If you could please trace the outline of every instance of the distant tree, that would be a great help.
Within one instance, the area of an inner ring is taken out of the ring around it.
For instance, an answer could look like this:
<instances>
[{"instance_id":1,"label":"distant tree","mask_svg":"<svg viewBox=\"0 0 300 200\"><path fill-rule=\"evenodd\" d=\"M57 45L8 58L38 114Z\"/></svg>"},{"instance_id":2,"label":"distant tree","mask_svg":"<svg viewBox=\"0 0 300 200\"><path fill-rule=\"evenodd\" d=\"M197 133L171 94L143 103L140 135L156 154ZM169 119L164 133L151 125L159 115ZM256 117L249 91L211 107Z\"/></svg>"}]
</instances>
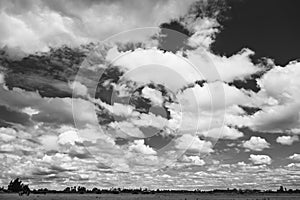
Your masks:
<instances>
[{"instance_id":1,"label":"distant tree","mask_svg":"<svg viewBox=\"0 0 300 200\"><path fill-rule=\"evenodd\" d=\"M22 181L18 178L14 179L16 180L11 180L8 186L8 191L13 192L18 192L22 191L23 185Z\"/></svg>"},{"instance_id":2,"label":"distant tree","mask_svg":"<svg viewBox=\"0 0 300 200\"><path fill-rule=\"evenodd\" d=\"M283 192L284 190L283 186L279 186L281 187L276 191L280 192Z\"/></svg>"},{"instance_id":3,"label":"distant tree","mask_svg":"<svg viewBox=\"0 0 300 200\"><path fill-rule=\"evenodd\" d=\"M92 189L92 192L97 194L101 194L101 190L95 187L95 188Z\"/></svg>"},{"instance_id":4,"label":"distant tree","mask_svg":"<svg viewBox=\"0 0 300 200\"><path fill-rule=\"evenodd\" d=\"M76 186L72 187L71 186L71 191L72 193L76 193L77 192L76 187Z\"/></svg>"},{"instance_id":5,"label":"distant tree","mask_svg":"<svg viewBox=\"0 0 300 200\"><path fill-rule=\"evenodd\" d=\"M21 195L26 194L28 197L30 194L30 190L28 185L23 185L22 189L23 190L19 191L19 196L23 196Z\"/></svg>"},{"instance_id":6,"label":"distant tree","mask_svg":"<svg viewBox=\"0 0 300 200\"><path fill-rule=\"evenodd\" d=\"M68 193L72 192L71 191L70 187L66 187L63 191Z\"/></svg>"},{"instance_id":7,"label":"distant tree","mask_svg":"<svg viewBox=\"0 0 300 200\"><path fill-rule=\"evenodd\" d=\"M86 193L86 188L84 187L79 186L77 190L80 194Z\"/></svg>"}]
</instances>

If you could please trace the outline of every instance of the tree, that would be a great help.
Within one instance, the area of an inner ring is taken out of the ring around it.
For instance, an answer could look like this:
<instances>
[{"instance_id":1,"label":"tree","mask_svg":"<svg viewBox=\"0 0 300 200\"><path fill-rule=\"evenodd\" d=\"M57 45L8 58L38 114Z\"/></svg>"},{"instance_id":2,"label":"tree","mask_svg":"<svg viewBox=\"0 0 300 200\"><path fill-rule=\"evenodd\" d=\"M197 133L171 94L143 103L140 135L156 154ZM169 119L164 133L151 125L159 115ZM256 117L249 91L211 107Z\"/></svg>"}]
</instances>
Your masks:
<instances>
[{"instance_id":1,"label":"tree","mask_svg":"<svg viewBox=\"0 0 300 200\"><path fill-rule=\"evenodd\" d=\"M8 191L13 192L18 192L22 191L23 185L22 181L18 178L14 180L11 180L8 186Z\"/></svg>"},{"instance_id":2,"label":"tree","mask_svg":"<svg viewBox=\"0 0 300 200\"><path fill-rule=\"evenodd\" d=\"M100 194L101 192L101 190L95 187L95 188L92 189L92 193Z\"/></svg>"},{"instance_id":3,"label":"tree","mask_svg":"<svg viewBox=\"0 0 300 200\"><path fill-rule=\"evenodd\" d=\"M66 187L64 190L64 192L70 193L71 190L70 187Z\"/></svg>"},{"instance_id":4,"label":"tree","mask_svg":"<svg viewBox=\"0 0 300 200\"><path fill-rule=\"evenodd\" d=\"M279 186L281 187L276 191L279 192L283 192L284 190L283 186Z\"/></svg>"},{"instance_id":5,"label":"tree","mask_svg":"<svg viewBox=\"0 0 300 200\"><path fill-rule=\"evenodd\" d=\"M86 192L86 188L84 187L79 186L77 190L80 194L82 194Z\"/></svg>"}]
</instances>

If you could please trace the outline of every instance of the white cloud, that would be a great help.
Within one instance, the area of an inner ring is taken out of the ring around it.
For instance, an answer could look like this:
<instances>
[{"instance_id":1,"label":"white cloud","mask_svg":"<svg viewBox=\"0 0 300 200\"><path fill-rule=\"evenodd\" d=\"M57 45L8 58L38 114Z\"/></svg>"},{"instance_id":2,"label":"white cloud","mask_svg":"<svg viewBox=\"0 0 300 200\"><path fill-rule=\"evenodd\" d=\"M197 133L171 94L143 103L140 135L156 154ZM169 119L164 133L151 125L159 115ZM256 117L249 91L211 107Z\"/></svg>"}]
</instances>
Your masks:
<instances>
[{"instance_id":1,"label":"white cloud","mask_svg":"<svg viewBox=\"0 0 300 200\"><path fill-rule=\"evenodd\" d=\"M238 53L231 56L232 57L227 57L223 56L223 57L218 56L211 53L209 55L212 61L220 75L221 79L222 80L226 82L230 82L234 80L242 80L262 70L262 69L252 63L250 56L254 54L254 52L248 49L244 49Z\"/></svg>"},{"instance_id":2,"label":"white cloud","mask_svg":"<svg viewBox=\"0 0 300 200\"><path fill-rule=\"evenodd\" d=\"M142 96L148 99L150 99L153 104L156 105L161 106L164 100L164 99L161 92L152 88L150 88L147 86L142 89Z\"/></svg>"},{"instance_id":3,"label":"white cloud","mask_svg":"<svg viewBox=\"0 0 300 200\"><path fill-rule=\"evenodd\" d=\"M299 141L299 137L295 135L296 136L279 136L276 140L276 142L281 144L284 145L292 145L294 142Z\"/></svg>"},{"instance_id":4,"label":"white cloud","mask_svg":"<svg viewBox=\"0 0 300 200\"><path fill-rule=\"evenodd\" d=\"M73 95L78 96L76 95L80 96L84 96L83 97L87 95L88 94L88 90L86 86L81 83L77 81L73 81L75 82L69 83L70 88L73 90Z\"/></svg>"},{"instance_id":5,"label":"white cloud","mask_svg":"<svg viewBox=\"0 0 300 200\"><path fill-rule=\"evenodd\" d=\"M4 74L0 73L0 84L1 84L5 83Z\"/></svg>"},{"instance_id":6,"label":"white cloud","mask_svg":"<svg viewBox=\"0 0 300 200\"><path fill-rule=\"evenodd\" d=\"M59 146L58 148L58 137L55 135L43 135L38 139L42 142L41 143L46 150L58 150ZM67 142L61 140L63 136L60 137L60 142Z\"/></svg>"},{"instance_id":7,"label":"white cloud","mask_svg":"<svg viewBox=\"0 0 300 200\"><path fill-rule=\"evenodd\" d=\"M14 129L10 128L8 128L0 127L0 140L6 142L14 141L16 138L17 133L16 132Z\"/></svg>"},{"instance_id":8,"label":"white cloud","mask_svg":"<svg viewBox=\"0 0 300 200\"><path fill-rule=\"evenodd\" d=\"M144 144L144 140L136 140L129 146L129 150L133 152L139 153L147 155L155 155L156 153L156 151L147 145Z\"/></svg>"},{"instance_id":9,"label":"white cloud","mask_svg":"<svg viewBox=\"0 0 300 200\"><path fill-rule=\"evenodd\" d=\"M109 127L113 128L116 132L117 136L121 137L122 138L135 137L140 138L144 138L145 136L143 132L136 126L132 123L126 121L122 121L120 122L113 122L109 124Z\"/></svg>"},{"instance_id":10,"label":"white cloud","mask_svg":"<svg viewBox=\"0 0 300 200\"><path fill-rule=\"evenodd\" d=\"M265 148L269 148L270 145L264 138L253 136L249 139L251 140L245 141L243 143L243 147L250 150L255 151L263 151Z\"/></svg>"},{"instance_id":11,"label":"white cloud","mask_svg":"<svg viewBox=\"0 0 300 200\"><path fill-rule=\"evenodd\" d=\"M175 146L176 148L181 150L185 150L192 153L210 153L214 151L212 148L213 147L211 142L210 141L200 140L198 136L193 136L189 134L185 134L175 140Z\"/></svg>"},{"instance_id":12,"label":"white cloud","mask_svg":"<svg viewBox=\"0 0 300 200\"><path fill-rule=\"evenodd\" d=\"M2 27L0 33L0 45L7 45L13 47L18 47L27 52L33 52L41 50L47 50L49 45L55 46L64 44L75 45L81 44L85 42L98 40L101 41L107 37L125 30L136 28L145 27L157 26L161 23L180 16L184 15L194 0L189 0L184 2L177 0L164 1L160 0L143 2L137 0L125 1L90 1L86 3L86 1L59 1L51 2L42 0L37 2L27 1L24 3L17 1L13 3L9 1L2 1L0 13L0 26ZM13 27L18 27L17 31Z\"/></svg>"},{"instance_id":13,"label":"white cloud","mask_svg":"<svg viewBox=\"0 0 300 200\"><path fill-rule=\"evenodd\" d=\"M23 112L31 116L35 114L38 114L39 112L39 111L30 107L24 107L26 108L22 109L22 113Z\"/></svg>"},{"instance_id":14,"label":"white cloud","mask_svg":"<svg viewBox=\"0 0 300 200\"><path fill-rule=\"evenodd\" d=\"M223 126L225 127L215 128L214 128L202 133L200 131L200 135L202 135L206 137L210 137L218 139L226 139L235 140L244 136L244 134L236 129L234 128L229 127L227 126Z\"/></svg>"},{"instance_id":15,"label":"white cloud","mask_svg":"<svg viewBox=\"0 0 300 200\"><path fill-rule=\"evenodd\" d=\"M290 131L299 127L300 127L299 118L299 114L300 104L292 103L287 102L287 103L276 105L270 105L272 106L265 105L262 109L262 111L260 111L254 114L254 116L248 119L248 122L253 129L266 132L277 132L282 133L286 131Z\"/></svg>"},{"instance_id":16,"label":"white cloud","mask_svg":"<svg viewBox=\"0 0 300 200\"><path fill-rule=\"evenodd\" d=\"M209 51L202 51L198 50L192 51L188 51L187 54L189 61L194 64L202 74L204 78L209 81L215 81L217 80L226 82L230 82L234 80L243 80L251 75L256 73L262 70L264 70L257 66L252 63L250 57L254 53L248 49L244 49L237 54L233 55L229 57L215 55Z\"/></svg>"},{"instance_id":17,"label":"white cloud","mask_svg":"<svg viewBox=\"0 0 300 200\"><path fill-rule=\"evenodd\" d=\"M300 163L291 163L287 165L287 168L291 168L297 170L299 170L300 166Z\"/></svg>"},{"instance_id":18,"label":"white cloud","mask_svg":"<svg viewBox=\"0 0 300 200\"><path fill-rule=\"evenodd\" d=\"M82 140L78 135L76 130L72 129L68 130L64 130L64 129L63 127L63 131L58 137L58 141L56 141L60 144L65 145L63 144L68 144L68 143L72 145L74 145L76 141L77 142L82 142Z\"/></svg>"},{"instance_id":19,"label":"white cloud","mask_svg":"<svg viewBox=\"0 0 300 200\"><path fill-rule=\"evenodd\" d=\"M251 154L249 160L253 162L255 164L260 165L264 164L269 165L271 164L272 160L268 155L255 155Z\"/></svg>"},{"instance_id":20,"label":"white cloud","mask_svg":"<svg viewBox=\"0 0 300 200\"><path fill-rule=\"evenodd\" d=\"M284 67L276 66L266 73L264 75L261 79L258 79L258 83L262 90L253 98L253 102L263 109L256 113L255 113L253 117L248 119L249 124L253 129L261 131L270 132L281 132L279 133L289 132L293 134L294 130L300 129L300 104L299 97L300 84L299 80L300 72L300 62L292 62Z\"/></svg>"},{"instance_id":21,"label":"white cloud","mask_svg":"<svg viewBox=\"0 0 300 200\"><path fill-rule=\"evenodd\" d=\"M293 154L292 156L288 156L290 157L288 158L296 161L300 161L300 154L294 153L296 154Z\"/></svg>"},{"instance_id":22,"label":"white cloud","mask_svg":"<svg viewBox=\"0 0 300 200\"><path fill-rule=\"evenodd\" d=\"M189 156L183 155L182 159L180 161L184 162L185 163L189 163L195 165L201 166L205 165L205 161L198 156Z\"/></svg>"},{"instance_id":23,"label":"white cloud","mask_svg":"<svg viewBox=\"0 0 300 200\"><path fill-rule=\"evenodd\" d=\"M143 113L136 118L134 118L130 119L131 123L139 127L144 126L144 127L151 126L156 128L161 129L168 125L168 121L167 119L160 116L155 115L151 113L147 114Z\"/></svg>"},{"instance_id":24,"label":"white cloud","mask_svg":"<svg viewBox=\"0 0 300 200\"><path fill-rule=\"evenodd\" d=\"M209 48L209 47L214 40L213 41L213 37L218 31L219 33L219 24L215 19L211 18L205 18L199 18L194 21L191 22L190 20L186 19L185 23L187 24L185 25L195 33L192 36L188 38L188 44L193 47L199 47Z\"/></svg>"},{"instance_id":25,"label":"white cloud","mask_svg":"<svg viewBox=\"0 0 300 200\"><path fill-rule=\"evenodd\" d=\"M153 82L157 84L161 84L170 90L174 92L190 83L192 83L197 80L203 80L204 78L202 75L187 59L180 55L176 55L171 52L164 52L155 48L151 48L149 49L137 49L134 51L129 53L127 52L119 52L113 51L113 49L108 52L107 59L113 61L115 65L124 66L128 72L122 77L126 80L127 79L135 81L139 83L149 83Z\"/></svg>"},{"instance_id":26,"label":"white cloud","mask_svg":"<svg viewBox=\"0 0 300 200\"><path fill-rule=\"evenodd\" d=\"M237 104L245 104L251 100L249 96L244 91L240 90L233 86L229 86L228 84L221 82L213 82L205 84L201 88L198 84L191 88L186 89L181 93L177 95L177 98L183 102L183 109L189 111L195 111L197 107L201 110L205 109L206 110L211 110L213 113L218 111Z\"/></svg>"}]
</instances>

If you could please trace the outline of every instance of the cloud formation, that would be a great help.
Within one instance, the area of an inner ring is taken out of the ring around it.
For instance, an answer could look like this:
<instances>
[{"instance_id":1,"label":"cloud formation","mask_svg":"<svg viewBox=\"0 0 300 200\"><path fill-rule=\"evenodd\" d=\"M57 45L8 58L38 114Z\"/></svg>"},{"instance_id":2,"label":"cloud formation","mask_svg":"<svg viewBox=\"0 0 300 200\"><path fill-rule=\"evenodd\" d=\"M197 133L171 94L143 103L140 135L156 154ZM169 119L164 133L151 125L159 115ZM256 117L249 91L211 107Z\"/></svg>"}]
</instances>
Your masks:
<instances>
[{"instance_id":1,"label":"cloud formation","mask_svg":"<svg viewBox=\"0 0 300 200\"><path fill-rule=\"evenodd\" d=\"M194 0L189 0L185 2L170 0L167 1L157 0L149 2L143 2L134 0L126 1L62 1L57 1L51 2L40 0L36 2L30 0L10 2L5 0L0 3L0 24L1 28L0 46L7 45L10 47L17 47L28 53L32 53L38 51L47 51L50 46L59 46L65 44L75 46L85 43L95 41L100 41L114 34L131 29L145 27L157 26L163 22L184 15ZM18 27L17 31L14 27Z\"/></svg>"},{"instance_id":2,"label":"cloud formation","mask_svg":"<svg viewBox=\"0 0 300 200\"><path fill-rule=\"evenodd\" d=\"M270 147L270 145L265 139L260 137L253 136L249 139L251 140L245 141L243 143L243 147L249 150L256 151L263 151L265 149Z\"/></svg>"},{"instance_id":3,"label":"cloud formation","mask_svg":"<svg viewBox=\"0 0 300 200\"><path fill-rule=\"evenodd\" d=\"M295 135L296 136L280 136L276 139L276 143L277 142L283 145L291 145L295 142L299 141L299 137Z\"/></svg>"},{"instance_id":4,"label":"cloud formation","mask_svg":"<svg viewBox=\"0 0 300 200\"><path fill-rule=\"evenodd\" d=\"M272 161L272 160L269 156L265 155L257 155L251 154L249 160L250 160L255 164L259 165L264 164L270 165Z\"/></svg>"}]
</instances>

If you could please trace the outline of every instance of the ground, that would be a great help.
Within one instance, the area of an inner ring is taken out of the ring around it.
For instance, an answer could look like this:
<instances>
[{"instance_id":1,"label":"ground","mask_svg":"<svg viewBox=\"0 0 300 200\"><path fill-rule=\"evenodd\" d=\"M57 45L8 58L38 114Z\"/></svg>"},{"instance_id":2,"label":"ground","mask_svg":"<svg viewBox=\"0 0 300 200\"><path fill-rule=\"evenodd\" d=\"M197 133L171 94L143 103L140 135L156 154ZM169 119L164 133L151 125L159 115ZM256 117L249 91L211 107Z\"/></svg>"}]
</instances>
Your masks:
<instances>
[{"instance_id":1,"label":"ground","mask_svg":"<svg viewBox=\"0 0 300 200\"><path fill-rule=\"evenodd\" d=\"M287 195L275 195L277 194L271 195L239 195L217 194L219 195L214 194L210 195L211 194L148 194L105 194L45 194L47 195L39 194L32 194L29 196L23 196L21 197L16 194L0 194L0 200L13 200L17 199L32 200L82 200L80 199L89 200L144 200L142 199L151 200L300 200L300 194L294 195L295 194Z\"/></svg>"}]
</instances>

